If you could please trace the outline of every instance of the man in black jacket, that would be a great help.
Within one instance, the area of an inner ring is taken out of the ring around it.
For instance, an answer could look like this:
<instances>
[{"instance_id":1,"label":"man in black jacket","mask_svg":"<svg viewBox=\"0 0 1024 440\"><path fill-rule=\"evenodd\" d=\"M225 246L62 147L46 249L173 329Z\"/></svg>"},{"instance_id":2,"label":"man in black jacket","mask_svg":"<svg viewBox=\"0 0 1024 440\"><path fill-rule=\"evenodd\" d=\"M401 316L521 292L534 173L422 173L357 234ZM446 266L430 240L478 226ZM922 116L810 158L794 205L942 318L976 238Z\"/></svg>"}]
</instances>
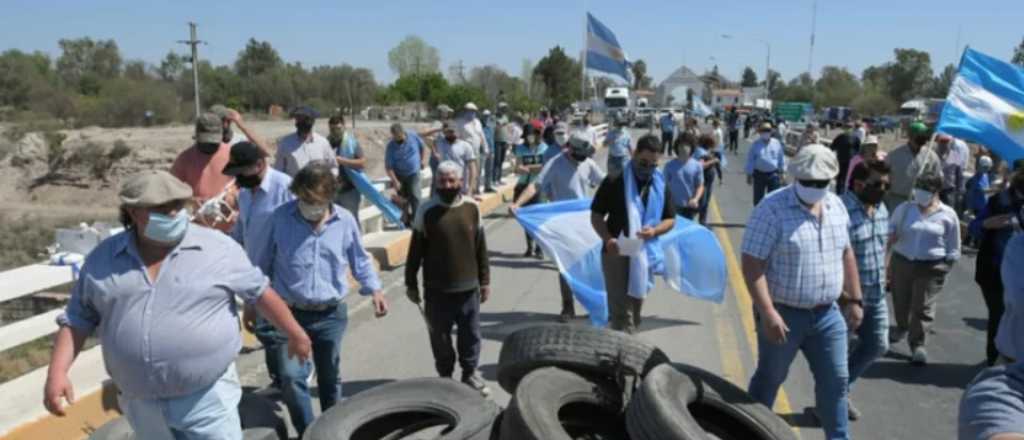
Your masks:
<instances>
[{"instance_id":1,"label":"man in black jacket","mask_svg":"<svg viewBox=\"0 0 1024 440\"><path fill-rule=\"evenodd\" d=\"M860 141L852 132L854 125L851 121L847 121L844 126L844 131L831 142L830 147L836 154L839 165L839 173L836 178L836 191L838 195L843 193L850 161L853 155L859 151L860 147Z\"/></svg>"}]
</instances>

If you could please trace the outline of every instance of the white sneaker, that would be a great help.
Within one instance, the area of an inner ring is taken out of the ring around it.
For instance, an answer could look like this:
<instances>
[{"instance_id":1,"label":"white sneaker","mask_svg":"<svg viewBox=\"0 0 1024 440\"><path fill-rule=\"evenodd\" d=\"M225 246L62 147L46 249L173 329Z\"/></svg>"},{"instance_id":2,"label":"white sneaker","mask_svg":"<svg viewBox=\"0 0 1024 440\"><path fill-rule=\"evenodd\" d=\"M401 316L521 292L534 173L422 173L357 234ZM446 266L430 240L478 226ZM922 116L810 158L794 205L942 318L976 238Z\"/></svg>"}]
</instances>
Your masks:
<instances>
[{"instance_id":1,"label":"white sneaker","mask_svg":"<svg viewBox=\"0 0 1024 440\"><path fill-rule=\"evenodd\" d=\"M912 364L917 365L926 365L928 361L927 357L927 353L923 347L917 347L913 349L911 361Z\"/></svg>"}]
</instances>

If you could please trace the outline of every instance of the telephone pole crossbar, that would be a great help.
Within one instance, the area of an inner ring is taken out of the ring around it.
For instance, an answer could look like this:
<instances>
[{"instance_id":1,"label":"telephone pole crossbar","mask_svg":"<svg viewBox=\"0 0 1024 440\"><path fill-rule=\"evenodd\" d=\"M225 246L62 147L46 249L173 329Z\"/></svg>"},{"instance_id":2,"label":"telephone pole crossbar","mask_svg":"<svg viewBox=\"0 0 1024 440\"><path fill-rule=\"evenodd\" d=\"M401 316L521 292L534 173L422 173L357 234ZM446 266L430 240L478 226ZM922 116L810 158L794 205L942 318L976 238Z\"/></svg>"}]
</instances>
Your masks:
<instances>
[{"instance_id":1,"label":"telephone pole crossbar","mask_svg":"<svg viewBox=\"0 0 1024 440\"><path fill-rule=\"evenodd\" d=\"M197 46L200 44L206 44L206 41L197 40L196 23L192 22L189 22L190 32L190 40L179 40L178 43L189 45L191 49L191 56L190 60L192 65L192 69L194 88L195 116L197 120L201 112L200 94L198 68L199 63Z\"/></svg>"}]
</instances>

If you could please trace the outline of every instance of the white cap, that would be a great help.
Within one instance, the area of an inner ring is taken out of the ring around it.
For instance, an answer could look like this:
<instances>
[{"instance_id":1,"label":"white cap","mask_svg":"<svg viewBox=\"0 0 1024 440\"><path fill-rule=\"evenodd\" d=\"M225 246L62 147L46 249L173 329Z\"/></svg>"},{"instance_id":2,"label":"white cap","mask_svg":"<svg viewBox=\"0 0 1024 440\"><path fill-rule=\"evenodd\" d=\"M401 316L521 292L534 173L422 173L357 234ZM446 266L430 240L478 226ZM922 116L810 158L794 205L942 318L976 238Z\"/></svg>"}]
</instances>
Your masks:
<instances>
[{"instance_id":1,"label":"white cap","mask_svg":"<svg viewBox=\"0 0 1024 440\"><path fill-rule=\"evenodd\" d=\"M979 159L979 165L978 163L979 168L986 169L991 169L993 165L993 162L991 158L987 156L981 156Z\"/></svg>"},{"instance_id":2,"label":"white cap","mask_svg":"<svg viewBox=\"0 0 1024 440\"><path fill-rule=\"evenodd\" d=\"M810 144L801 148L789 165L789 171L795 180L829 180L833 179L838 175L839 169L838 162L835 153L828 148L820 144Z\"/></svg>"},{"instance_id":3,"label":"white cap","mask_svg":"<svg viewBox=\"0 0 1024 440\"><path fill-rule=\"evenodd\" d=\"M465 104L464 109L467 110L472 111L476 111L479 109L478 108L474 103L470 102L469 102Z\"/></svg>"},{"instance_id":4,"label":"white cap","mask_svg":"<svg viewBox=\"0 0 1024 440\"><path fill-rule=\"evenodd\" d=\"M868 135L862 143L863 144L872 144L877 146L879 144L879 140L877 136L875 135Z\"/></svg>"},{"instance_id":5,"label":"white cap","mask_svg":"<svg viewBox=\"0 0 1024 440\"><path fill-rule=\"evenodd\" d=\"M482 113L484 116L488 116L491 115L491 111L489 109L485 109Z\"/></svg>"}]
</instances>

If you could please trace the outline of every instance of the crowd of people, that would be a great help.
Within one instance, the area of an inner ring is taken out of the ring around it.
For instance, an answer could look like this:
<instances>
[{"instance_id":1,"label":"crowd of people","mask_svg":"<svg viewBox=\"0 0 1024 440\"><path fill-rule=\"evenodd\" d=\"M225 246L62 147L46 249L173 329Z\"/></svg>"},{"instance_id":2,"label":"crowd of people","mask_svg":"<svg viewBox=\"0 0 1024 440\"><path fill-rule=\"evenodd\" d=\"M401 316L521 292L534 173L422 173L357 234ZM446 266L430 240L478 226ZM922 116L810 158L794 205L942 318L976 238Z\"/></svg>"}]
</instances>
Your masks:
<instances>
[{"instance_id":1,"label":"crowd of people","mask_svg":"<svg viewBox=\"0 0 1024 440\"><path fill-rule=\"evenodd\" d=\"M268 373L300 435L314 419L308 379L315 370L322 411L341 400L340 351L348 320L349 271L380 318L390 310L379 277L363 247L358 213L362 200L354 179L366 166L366 155L340 115L329 118L327 138L312 130L320 113L306 106L292 111L296 131L278 140L275 155L235 110L217 105L196 120L195 143L180 154L169 171L149 170L124 180L119 194L124 232L107 239L88 256L61 319L45 390L46 409L58 415L74 393L67 372L87 337L99 329L106 364L129 422L141 438L241 438L236 408L241 392L234 361L241 346L234 296L244 300L243 324L263 343ZM926 341L945 279L961 256L961 221L971 222L971 242L978 246L977 280L989 309L987 364L1012 363L1024 355L1015 335L1024 325L1024 315L1016 305L1024 296L1024 282L1010 268L1024 259L1024 238L1019 234L1024 198L1024 168L1018 163L1012 176L995 179L992 159L981 150L973 177L964 179L972 153L961 141L913 123L908 142L885 155L876 137L857 132L853 123L826 148L812 131L789 158L778 126L761 121L742 170L753 189L754 207L742 239L742 273L756 309L758 358L748 392L770 408L798 350L806 356L815 381L816 412L828 438L849 438L848 422L861 416L848 398L850 387L879 357L906 338L912 364L927 365ZM437 375L451 378L458 363L462 382L486 395L491 392L477 371L481 349L480 307L491 295L487 240L477 199L503 182L502 171L507 157L516 178L511 215L532 204L592 198L591 225L603 243L601 258L611 329L632 333L640 327L643 299L652 288L656 253L647 250L678 221L705 222L715 179L721 182L727 153L737 154L740 128L749 135L749 119L730 114L703 133L691 117L679 127L671 114L662 116L660 137L649 133L633 142L623 118L613 118L602 143L586 118L569 124L544 111L532 119L513 113L501 102L492 113L469 103L436 128L418 132L393 123L385 152L385 170L412 235L405 271L406 298L424 309ZM966 426L979 419L965 415L993 410L985 398L1004 392L1023 393L1019 363L983 377L963 404ZM561 322L576 318L572 288L560 274ZM643 242L643 250L625 257L620 251L621 239ZM524 257L543 257L541 247L527 234ZM593 158L600 143L609 150L604 171ZM430 197L421 197L427 168L431 168ZM890 332L887 298L891 298L895 325Z\"/></svg>"}]
</instances>

